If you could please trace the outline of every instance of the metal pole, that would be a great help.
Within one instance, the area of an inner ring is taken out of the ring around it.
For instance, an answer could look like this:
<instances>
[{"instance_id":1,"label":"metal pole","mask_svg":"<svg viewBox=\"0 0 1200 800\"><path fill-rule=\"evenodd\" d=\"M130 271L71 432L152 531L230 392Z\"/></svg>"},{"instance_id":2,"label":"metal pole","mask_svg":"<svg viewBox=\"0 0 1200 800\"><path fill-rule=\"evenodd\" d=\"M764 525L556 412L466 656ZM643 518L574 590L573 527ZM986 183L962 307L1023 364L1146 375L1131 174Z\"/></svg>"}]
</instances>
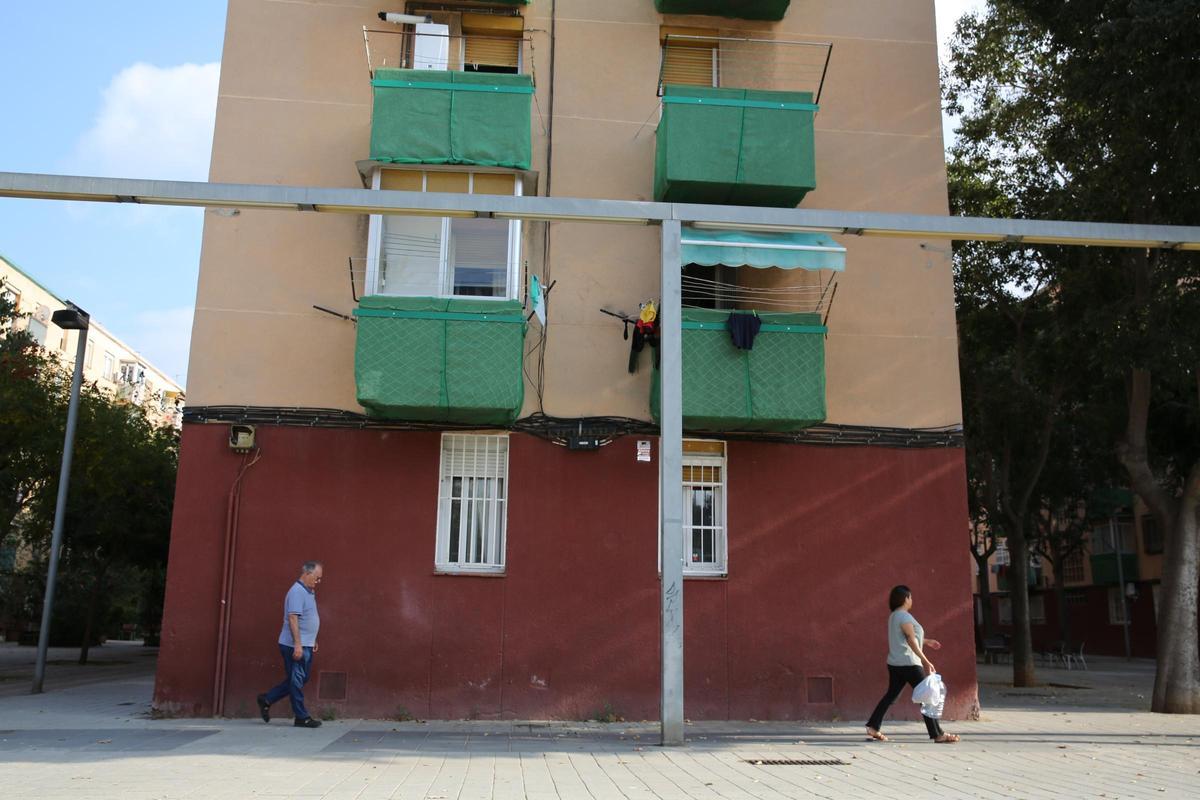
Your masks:
<instances>
[{"instance_id":1,"label":"metal pole","mask_svg":"<svg viewBox=\"0 0 1200 800\"><path fill-rule=\"evenodd\" d=\"M46 586L32 689L32 694L42 693L47 657L53 603L57 576L59 551L62 543L65 508L67 500L82 377L88 337L87 316L83 315L84 327L77 329L77 344L67 417L62 460L53 527Z\"/></svg>"},{"instance_id":2,"label":"metal pole","mask_svg":"<svg viewBox=\"0 0 1200 800\"><path fill-rule=\"evenodd\" d=\"M660 436L661 570L661 743L665 746L684 745L683 648L683 541L682 446L681 265L680 256L681 224L677 219L662 222L662 254L661 299L659 311L660 403L661 432Z\"/></svg>"},{"instance_id":3,"label":"metal pole","mask_svg":"<svg viewBox=\"0 0 1200 800\"><path fill-rule=\"evenodd\" d=\"M1116 520L1110 516L1110 538L1113 542L1113 548L1117 562L1117 568L1119 584L1118 588L1122 610L1122 625L1125 654L1126 659L1131 659L1131 649L1129 623L1129 609L1125 591L1125 584L1123 566L1122 546L1118 539L1116 532Z\"/></svg>"}]
</instances>

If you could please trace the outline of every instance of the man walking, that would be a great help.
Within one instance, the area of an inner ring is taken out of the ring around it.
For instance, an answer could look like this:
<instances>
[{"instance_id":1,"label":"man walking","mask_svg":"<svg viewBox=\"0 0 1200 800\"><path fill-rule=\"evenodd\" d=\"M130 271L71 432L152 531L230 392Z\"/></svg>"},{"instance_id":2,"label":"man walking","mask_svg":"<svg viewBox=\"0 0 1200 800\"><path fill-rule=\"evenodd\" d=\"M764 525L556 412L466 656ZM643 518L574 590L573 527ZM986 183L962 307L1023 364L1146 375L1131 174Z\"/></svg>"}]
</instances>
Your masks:
<instances>
[{"instance_id":1,"label":"man walking","mask_svg":"<svg viewBox=\"0 0 1200 800\"><path fill-rule=\"evenodd\" d=\"M322 581L323 567L317 560L303 563L301 574L285 596L283 625L279 640L279 647L284 662L285 678L281 683L256 698L264 722L270 722L270 705L286 696L290 697L295 727L318 728L322 723L310 715L304 704L303 689L311 673L312 659L318 648L317 639L320 622L315 595L315 588Z\"/></svg>"}]
</instances>

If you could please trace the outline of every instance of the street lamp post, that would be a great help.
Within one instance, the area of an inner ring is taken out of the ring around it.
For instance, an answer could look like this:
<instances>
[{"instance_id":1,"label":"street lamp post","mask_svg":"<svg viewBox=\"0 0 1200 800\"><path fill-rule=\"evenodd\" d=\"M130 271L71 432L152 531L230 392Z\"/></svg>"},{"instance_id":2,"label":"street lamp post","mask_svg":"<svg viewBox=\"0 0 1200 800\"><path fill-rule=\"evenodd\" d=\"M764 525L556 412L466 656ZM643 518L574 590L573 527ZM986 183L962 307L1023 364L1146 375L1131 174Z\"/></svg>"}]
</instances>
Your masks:
<instances>
[{"instance_id":1,"label":"street lamp post","mask_svg":"<svg viewBox=\"0 0 1200 800\"><path fill-rule=\"evenodd\" d=\"M59 484L58 488L41 624L32 690L33 694L42 693L48 649L52 610L57 576L59 552L62 543L64 520L80 394L89 327L89 314L68 301L67 308L54 312L51 320L61 329L79 331L68 409Z\"/></svg>"}]
</instances>

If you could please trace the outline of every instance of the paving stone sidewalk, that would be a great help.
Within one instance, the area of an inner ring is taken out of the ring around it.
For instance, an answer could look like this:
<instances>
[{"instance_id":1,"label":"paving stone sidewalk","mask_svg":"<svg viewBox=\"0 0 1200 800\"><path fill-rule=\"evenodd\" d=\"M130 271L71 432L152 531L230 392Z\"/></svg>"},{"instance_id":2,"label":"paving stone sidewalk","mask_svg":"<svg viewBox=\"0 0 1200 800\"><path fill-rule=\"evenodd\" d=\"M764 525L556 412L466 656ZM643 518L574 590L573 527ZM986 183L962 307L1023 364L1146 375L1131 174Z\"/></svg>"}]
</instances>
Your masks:
<instances>
[{"instance_id":1,"label":"paving stone sidewalk","mask_svg":"<svg viewBox=\"0 0 1200 800\"><path fill-rule=\"evenodd\" d=\"M1042 678L1082 689L1006 690L1003 668L981 668L982 720L946 725L965 737L959 745L930 745L919 722L888 723L892 743L866 742L859 724L699 723L688 725L686 748L658 748L654 724L507 722L400 723L364 720L331 721L318 730L294 729L287 721L150 719L151 679L140 674L33 695L0 696L0 795L6 798L222 798L277 797L436 800L487 798L637 800L905 797L1028 797L1164 798L1200 796L1200 719L1154 715L1121 707L1134 701L1146 677L1118 664L1113 670ZM1123 700L1115 706L1062 704L1057 696L1089 691ZM819 762L784 766L771 761Z\"/></svg>"}]
</instances>

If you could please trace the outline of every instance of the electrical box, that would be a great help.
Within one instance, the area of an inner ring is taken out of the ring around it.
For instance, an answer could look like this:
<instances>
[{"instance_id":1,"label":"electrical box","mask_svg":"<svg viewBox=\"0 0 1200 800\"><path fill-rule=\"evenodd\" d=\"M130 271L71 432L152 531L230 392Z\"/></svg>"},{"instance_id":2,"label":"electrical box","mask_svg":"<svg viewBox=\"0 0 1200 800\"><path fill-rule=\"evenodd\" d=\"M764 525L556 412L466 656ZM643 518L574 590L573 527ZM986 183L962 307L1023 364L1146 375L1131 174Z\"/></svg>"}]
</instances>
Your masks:
<instances>
[{"instance_id":1,"label":"electrical box","mask_svg":"<svg viewBox=\"0 0 1200 800\"><path fill-rule=\"evenodd\" d=\"M598 450L602 445L602 438L598 436L578 435L568 435L567 445L569 450L574 450L591 451Z\"/></svg>"},{"instance_id":2,"label":"electrical box","mask_svg":"<svg viewBox=\"0 0 1200 800\"><path fill-rule=\"evenodd\" d=\"M250 452L255 446L255 426L235 424L230 426L229 446L234 452L243 453Z\"/></svg>"}]
</instances>

